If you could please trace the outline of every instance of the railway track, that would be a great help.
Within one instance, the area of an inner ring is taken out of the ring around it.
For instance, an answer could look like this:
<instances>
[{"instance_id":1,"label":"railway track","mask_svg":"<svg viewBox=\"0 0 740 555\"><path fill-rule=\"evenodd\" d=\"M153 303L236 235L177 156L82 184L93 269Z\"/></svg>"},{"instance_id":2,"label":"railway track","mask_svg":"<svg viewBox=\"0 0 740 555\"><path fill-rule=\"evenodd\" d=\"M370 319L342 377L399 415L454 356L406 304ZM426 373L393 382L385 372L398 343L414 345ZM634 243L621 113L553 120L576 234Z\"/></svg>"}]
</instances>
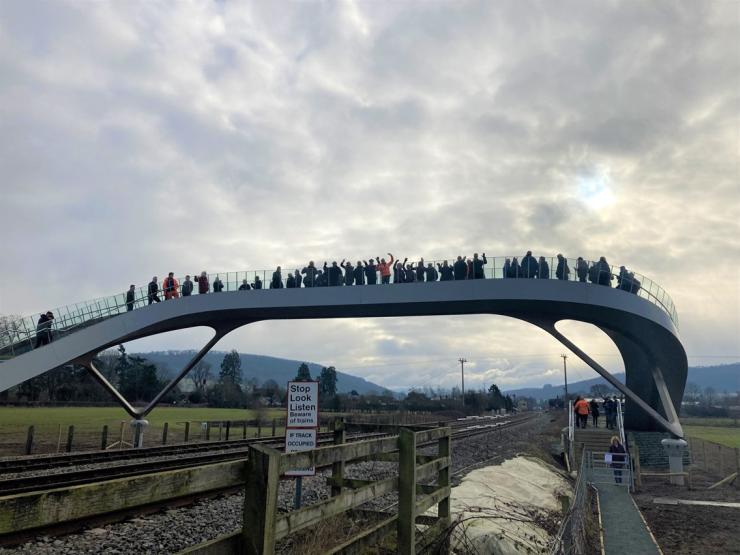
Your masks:
<instances>
[{"instance_id":1,"label":"railway track","mask_svg":"<svg viewBox=\"0 0 740 555\"><path fill-rule=\"evenodd\" d=\"M69 487L171 470L181 469L246 458L251 445L257 443L281 448L284 444L284 436L201 444L188 444L165 447L154 447L112 452L108 451L16 459L0 461L0 496L4 496ZM461 439L509 427L526 421L528 417L513 417L507 420L490 418L447 422L453 429L453 439ZM357 441L391 435L381 432L351 435L347 441ZM319 446L333 443L333 433L319 434ZM101 465L107 463L120 463L81 469L73 469L80 465ZM19 475L3 479L1 475L11 473Z\"/></svg>"}]
</instances>

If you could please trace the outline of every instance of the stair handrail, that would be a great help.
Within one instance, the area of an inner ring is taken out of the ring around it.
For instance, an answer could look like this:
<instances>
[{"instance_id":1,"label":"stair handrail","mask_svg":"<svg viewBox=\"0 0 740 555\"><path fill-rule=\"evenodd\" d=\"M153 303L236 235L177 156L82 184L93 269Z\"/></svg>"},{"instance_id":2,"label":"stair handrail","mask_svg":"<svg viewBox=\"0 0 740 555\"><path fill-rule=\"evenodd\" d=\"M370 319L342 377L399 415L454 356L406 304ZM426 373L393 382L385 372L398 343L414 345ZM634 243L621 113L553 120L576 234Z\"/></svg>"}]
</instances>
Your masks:
<instances>
[{"instance_id":1,"label":"stair handrail","mask_svg":"<svg viewBox=\"0 0 740 555\"><path fill-rule=\"evenodd\" d=\"M616 407L617 411L617 425L621 444L626 447L626 443L624 427L624 421L622 409L622 405L621 400L617 399Z\"/></svg>"},{"instance_id":2,"label":"stair handrail","mask_svg":"<svg viewBox=\"0 0 740 555\"><path fill-rule=\"evenodd\" d=\"M573 405L573 401L569 399L568 404L568 453L571 463L571 465L575 464L574 449L574 438L575 416Z\"/></svg>"}]
</instances>

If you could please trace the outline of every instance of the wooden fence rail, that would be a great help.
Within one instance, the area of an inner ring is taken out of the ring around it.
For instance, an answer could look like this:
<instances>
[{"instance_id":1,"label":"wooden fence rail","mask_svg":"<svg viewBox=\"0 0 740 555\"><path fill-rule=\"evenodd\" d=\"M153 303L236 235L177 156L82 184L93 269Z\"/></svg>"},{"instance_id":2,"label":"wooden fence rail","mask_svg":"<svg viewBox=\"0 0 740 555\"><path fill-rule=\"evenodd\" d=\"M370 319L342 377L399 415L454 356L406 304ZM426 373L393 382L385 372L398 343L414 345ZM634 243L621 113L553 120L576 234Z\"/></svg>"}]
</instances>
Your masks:
<instances>
[{"instance_id":1,"label":"wooden fence rail","mask_svg":"<svg viewBox=\"0 0 740 555\"><path fill-rule=\"evenodd\" d=\"M364 546L372 545L395 531L397 552L403 555L415 555L418 546L429 542L429 538L443 537L450 524L450 497L451 428L438 428L419 431L402 428L397 437L375 439L352 443L344 443L344 430L341 422L335 430L335 445L303 452L286 454L262 445L250 446L245 493L243 530L183 551L189 555L239 554L268 555L274 553L276 543L287 536L316 525L325 520L348 512L368 502L397 491L399 500L397 514L391 514L344 543L327 551L326 555L356 553ZM285 514L277 514L280 477L292 469L311 467L332 467L332 476L328 481L332 488L331 498ZM381 480L361 480L344 478L345 465L353 461L372 460L389 460L394 452L398 453L398 474ZM432 456L418 454L417 445L437 441L437 454ZM419 522L428 527L422 538L416 533ZM437 517L423 514L435 504L437 508Z\"/></svg>"},{"instance_id":2,"label":"wooden fence rail","mask_svg":"<svg viewBox=\"0 0 740 555\"><path fill-rule=\"evenodd\" d=\"M692 457L692 464L711 474L721 477L733 472L740 472L740 449L731 447L694 437L688 437L687 440L689 444Z\"/></svg>"}]
</instances>

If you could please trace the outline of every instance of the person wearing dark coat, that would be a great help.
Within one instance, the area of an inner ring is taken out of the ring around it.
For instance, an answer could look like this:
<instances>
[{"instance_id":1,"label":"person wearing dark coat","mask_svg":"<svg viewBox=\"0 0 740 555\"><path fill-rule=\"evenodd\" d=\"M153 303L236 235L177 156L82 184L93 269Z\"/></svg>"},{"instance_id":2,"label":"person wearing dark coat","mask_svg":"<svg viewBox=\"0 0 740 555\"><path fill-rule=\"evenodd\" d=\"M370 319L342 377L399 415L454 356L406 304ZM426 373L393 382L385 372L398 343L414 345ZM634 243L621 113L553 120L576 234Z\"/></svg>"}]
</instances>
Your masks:
<instances>
[{"instance_id":1,"label":"person wearing dark coat","mask_svg":"<svg viewBox=\"0 0 740 555\"><path fill-rule=\"evenodd\" d=\"M425 272L426 274L424 260L422 257L418 263L417 261L416 268L416 281L419 282L423 282L425 277Z\"/></svg>"},{"instance_id":2,"label":"person wearing dark coat","mask_svg":"<svg viewBox=\"0 0 740 555\"><path fill-rule=\"evenodd\" d=\"M538 264L536 260L532 255L531 251L527 251L526 255L522 260L520 265L521 269L522 276L525 278L536 278L538 271Z\"/></svg>"},{"instance_id":3,"label":"person wearing dark coat","mask_svg":"<svg viewBox=\"0 0 740 555\"><path fill-rule=\"evenodd\" d=\"M454 280L463 280L467 278L467 268L466 257L458 256L457 259L453 265Z\"/></svg>"},{"instance_id":4,"label":"person wearing dark coat","mask_svg":"<svg viewBox=\"0 0 740 555\"><path fill-rule=\"evenodd\" d=\"M255 290L260 290L263 288L263 284L258 275L255 275L255 280L253 284L252 283L252 288ZM214 284L215 286L215 281Z\"/></svg>"},{"instance_id":5,"label":"person wearing dark coat","mask_svg":"<svg viewBox=\"0 0 740 555\"><path fill-rule=\"evenodd\" d=\"M135 301L135 285L131 284L129 289L126 293L126 303L127 311L131 311L134 309Z\"/></svg>"},{"instance_id":6,"label":"person wearing dark coat","mask_svg":"<svg viewBox=\"0 0 740 555\"><path fill-rule=\"evenodd\" d=\"M157 280L157 276L154 276L152 280L148 285L148 304L150 305L155 302L159 303L161 300L158 296L159 287Z\"/></svg>"},{"instance_id":7,"label":"person wearing dark coat","mask_svg":"<svg viewBox=\"0 0 740 555\"><path fill-rule=\"evenodd\" d=\"M345 263L345 259L343 259L340 264L340 266L344 271L344 285L349 286L353 285L354 281L354 269L350 261Z\"/></svg>"},{"instance_id":8,"label":"person wearing dark coat","mask_svg":"<svg viewBox=\"0 0 740 555\"><path fill-rule=\"evenodd\" d=\"M579 256L576 263L576 272L579 282L585 283L587 278L589 274L589 269L588 264L583 258Z\"/></svg>"},{"instance_id":9,"label":"person wearing dark coat","mask_svg":"<svg viewBox=\"0 0 740 555\"><path fill-rule=\"evenodd\" d=\"M289 273L286 279L286 288L295 288L296 281L294 275Z\"/></svg>"},{"instance_id":10,"label":"person wearing dark coat","mask_svg":"<svg viewBox=\"0 0 740 555\"><path fill-rule=\"evenodd\" d=\"M622 484L622 469L625 465L626 451L624 447L621 443L619 437L613 436L611 439L611 444L609 448L609 452L611 455L611 466L614 470L614 477L617 484Z\"/></svg>"},{"instance_id":11,"label":"person wearing dark coat","mask_svg":"<svg viewBox=\"0 0 740 555\"><path fill-rule=\"evenodd\" d=\"M181 286L181 295L184 297L191 296L194 288L193 282L190 275L186 275L185 279Z\"/></svg>"},{"instance_id":12,"label":"person wearing dark coat","mask_svg":"<svg viewBox=\"0 0 740 555\"><path fill-rule=\"evenodd\" d=\"M46 345L52 342L52 326L54 317L52 311L48 311L44 314L41 314L37 323L35 348L39 348L41 346Z\"/></svg>"},{"instance_id":13,"label":"person wearing dark coat","mask_svg":"<svg viewBox=\"0 0 740 555\"><path fill-rule=\"evenodd\" d=\"M404 279L406 283L414 283L417 279L417 275L416 270L412 262L411 264L405 265L404 266L405 277Z\"/></svg>"},{"instance_id":14,"label":"person wearing dark coat","mask_svg":"<svg viewBox=\"0 0 740 555\"><path fill-rule=\"evenodd\" d=\"M605 416L607 429L613 429L613 422L616 412L616 407L614 402L611 398L607 397L604 401L603 405Z\"/></svg>"},{"instance_id":15,"label":"person wearing dark coat","mask_svg":"<svg viewBox=\"0 0 740 555\"><path fill-rule=\"evenodd\" d=\"M550 279L550 274L549 265L544 257L541 256L539 259L538 276L539 279Z\"/></svg>"},{"instance_id":16,"label":"person wearing dark coat","mask_svg":"<svg viewBox=\"0 0 740 555\"><path fill-rule=\"evenodd\" d=\"M509 276L511 278L522 278L522 270L518 261L517 257L513 257L511 262Z\"/></svg>"},{"instance_id":17,"label":"person wearing dark coat","mask_svg":"<svg viewBox=\"0 0 740 555\"><path fill-rule=\"evenodd\" d=\"M558 280L568 280L570 272L570 270L568 266L567 261L561 253L557 255L558 264L556 270L556 276Z\"/></svg>"},{"instance_id":18,"label":"person wearing dark coat","mask_svg":"<svg viewBox=\"0 0 740 555\"><path fill-rule=\"evenodd\" d=\"M281 273L281 268L282 267L278 266L275 272L273 272L271 281L269 287L271 289L278 289L283 288L283 285Z\"/></svg>"},{"instance_id":19,"label":"person wearing dark coat","mask_svg":"<svg viewBox=\"0 0 740 555\"><path fill-rule=\"evenodd\" d=\"M606 286L611 286L611 281L614 279L611 273L611 268L603 255L599 260L594 266L596 269L596 279L595 283Z\"/></svg>"},{"instance_id":20,"label":"person wearing dark coat","mask_svg":"<svg viewBox=\"0 0 740 555\"><path fill-rule=\"evenodd\" d=\"M427 266L425 272L425 277L427 282L435 282L438 278L438 274L431 261Z\"/></svg>"},{"instance_id":21,"label":"person wearing dark coat","mask_svg":"<svg viewBox=\"0 0 740 555\"><path fill-rule=\"evenodd\" d=\"M438 268L440 276L440 281L449 281L454 279L454 274L453 267L449 265L446 259L442 264L438 264Z\"/></svg>"},{"instance_id":22,"label":"person wearing dark coat","mask_svg":"<svg viewBox=\"0 0 740 555\"><path fill-rule=\"evenodd\" d=\"M361 261L358 260L356 265L353 271L354 283L357 285L365 285L365 272Z\"/></svg>"},{"instance_id":23,"label":"person wearing dark coat","mask_svg":"<svg viewBox=\"0 0 740 555\"><path fill-rule=\"evenodd\" d=\"M338 265L336 261L333 261L331 266L328 266L326 262L324 264L324 273L327 277L327 286L337 286L341 285L342 272L342 268Z\"/></svg>"},{"instance_id":24,"label":"person wearing dark coat","mask_svg":"<svg viewBox=\"0 0 740 555\"><path fill-rule=\"evenodd\" d=\"M502 276L504 279L513 277L512 276L511 265L511 260L508 258L506 258L502 269Z\"/></svg>"},{"instance_id":25,"label":"person wearing dark coat","mask_svg":"<svg viewBox=\"0 0 740 555\"><path fill-rule=\"evenodd\" d=\"M314 266L314 261L310 261L308 266L304 267L301 272L304 276L303 281L304 287L312 287L316 285L316 280L318 269Z\"/></svg>"},{"instance_id":26,"label":"person wearing dark coat","mask_svg":"<svg viewBox=\"0 0 740 555\"><path fill-rule=\"evenodd\" d=\"M478 253L474 253L472 262L473 266L473 279L484 279L485 275L483 266L487 264L487 259L485 253L482 254L482 258L478 258Z\"/></svg>"},{"instance_id":27,"label":"person wearing dark coat","mask_svg":"<svg viewBox=\"0 0 740 555\"><path fill-rule=\"evenodd\" d=\"M295 288L301 288L301 286L302 280L301 275L298 269L294 270L294 274Z\"/></svg>"},{"instance_id":28,"label":"person wearing dark coat","mask_svg":"<svg viewBox=\"0 0 740 555\"><path fill-rule=\"evenodd\" d=\"M377 268L374 260L370 257L369 262L365 262L364 270L365 274L366 280L367 285L373 285L377 284Z\"/></svg>"},{"instance_id":29,"label":"person wearing dark coat","mask_svg":"<svg viewBox=\"0 0 740 555\"><path fill-rule=\"evenodd\" d=\"M224 285L223 287L223 282L221 281L219 276L217 275L213 283L213 289L214 293L222 292Z\"/></svg>"},{"instance_id":30,"label":"person wearing dark coat","mask_svg":"<svg viewBox=\"0 0 740 555\"><path fill-rule=\"evenodd\" d=\"M589 404L592 417L592 424L594 428L598 428L598 419L600 415L598 403L595 399L592 399Z\"/></svg>"},{"instance_id":31,"label":"person wearing dark coat","mask_svg":"<svg viewBox=\"0 0 740 555\"><path fill-rule=\"evenodd\" d=\"M195 280L198 285L198 294L207 294L209 291L209 282L207 274L204 270L199 276L195 276Z\"/></svg>"},{"instance_id":32,"label":"person wearing dark coat","mask_svg":"<svg viewBox=\"0 0 740 555\"><path fill-rule=\"evenodd\" d=\"M393 266L393 283L405 283L405 274L404 267L408 260L406 257L403 262L399 261L396 261Z\"/></svg>"},{"instance_id":33,"label":"person wearing dark coat","mask_svg":"<svg viewBox=\"0 0 740 555\"><path fill-rule=\"evenodd\" d=\"M317 274L316 282L318 287L324 287L328 286L328 273L326 272L319 271Z\"/></svg>"},{"instance_id":34,"label":"person wearing dark coat","mask_svg":"<svg viewBox=\"0 0 740 555\"><path fill-rule=\"evenodd\" d=\"M238 290L241 291L247 291L251 289L251 287L248 282L246 278L244 278L242 283L239 287Z\"/></svg>"}]
</instances>

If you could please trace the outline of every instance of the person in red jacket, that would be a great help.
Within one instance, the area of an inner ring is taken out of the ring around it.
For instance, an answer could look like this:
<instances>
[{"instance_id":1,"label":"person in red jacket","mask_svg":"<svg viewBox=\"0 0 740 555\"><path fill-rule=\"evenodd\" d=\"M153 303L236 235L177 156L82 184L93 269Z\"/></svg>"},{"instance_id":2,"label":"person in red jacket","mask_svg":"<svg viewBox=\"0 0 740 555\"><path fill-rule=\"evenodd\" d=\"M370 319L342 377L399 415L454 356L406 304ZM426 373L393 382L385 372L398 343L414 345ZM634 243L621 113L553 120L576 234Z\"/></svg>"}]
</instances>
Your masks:
<instances>
[{"instance_id":1,"label":"person in red jacket","mask_svg":"<svg viewBox=\"0 0 740 555\"><path fill-rule=\"evenodd\" d=\"M587 426L589 411L589 404L584 398L578 397L574 405L574 410L578 419L580 427L585 429Z\"/></svg>"},{"instance_id":2,"label":"person in red jacket","mask_svg":"<svg viewBox=\"0 0 740 555\"><path fill-rule=\"evenodd\" d=\"M376 257L376 259L378 262L377 269L381 275L381 284L390 284L390 279L391 271L395 259L391 253L387 253L390 257L390 261L387 263L385 258L380 259Z\"/></svg>"},{"instance_id":3,"label":"person in red jacket","mask_svg":"<svg viewBox=\"0 0 740 555\"><path fill-rule=\"evenodd\" d=\"M165 296L165 301L173 298L179 298L179 285L178 281L174 277L174 272L169 272L168 276L163 282L162 288Z\"/></svg>"}]
</instances>

